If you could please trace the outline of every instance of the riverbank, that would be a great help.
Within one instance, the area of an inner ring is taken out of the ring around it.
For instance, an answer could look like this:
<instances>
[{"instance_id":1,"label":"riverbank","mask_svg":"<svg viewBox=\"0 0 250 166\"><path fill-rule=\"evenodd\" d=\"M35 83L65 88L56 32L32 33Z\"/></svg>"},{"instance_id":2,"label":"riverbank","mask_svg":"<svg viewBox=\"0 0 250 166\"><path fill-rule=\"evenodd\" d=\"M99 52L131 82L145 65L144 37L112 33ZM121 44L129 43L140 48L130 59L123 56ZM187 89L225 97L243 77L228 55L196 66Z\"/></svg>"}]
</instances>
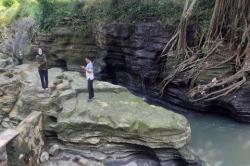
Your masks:
<instances>
[{"instance_id":1,"label":"riverbank","mask_svg":"<svg viewBox=\"0 0 250 166\"><path fill-rule=\"evenodd\" d=\"M245 123L238 122L228 117L223 114L218 114L218 112L223 112L223 110L214 110L215 113L203 113L188 109L184 107L180 107L173 103L167 102L164 100L152 98L141 93L132 91L132 93L142 98L150 104L156 105L172 110L177 113L181 114L187 118L190 124L192 132L191 134L192 138L190 144L187 146L204 161L212 166L250 166L250 161L249 157L250 149L250 128L249 124Z\"/></svg>"}]
</instances>

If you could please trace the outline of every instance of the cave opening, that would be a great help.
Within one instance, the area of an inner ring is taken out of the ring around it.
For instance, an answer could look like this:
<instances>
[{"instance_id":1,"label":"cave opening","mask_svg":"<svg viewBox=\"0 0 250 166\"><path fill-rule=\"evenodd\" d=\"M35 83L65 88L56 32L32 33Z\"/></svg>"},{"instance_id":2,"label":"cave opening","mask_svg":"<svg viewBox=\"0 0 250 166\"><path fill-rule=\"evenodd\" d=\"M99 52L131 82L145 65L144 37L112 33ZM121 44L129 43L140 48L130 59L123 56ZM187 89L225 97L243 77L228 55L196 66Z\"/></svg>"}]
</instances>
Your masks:
<instances>
[{"instance_id":1,"label":"cave opening","mask_svg":"<svg viewBox=\"0 0 250 166\"><path fill-rule=\"evenodd\" d=\"M58 67L64 69L62 70L67 70L68 64L67 66L67 61L64 59L57 59L55 62L55 66L53 67Z\"/></svg>"}]
</instances>

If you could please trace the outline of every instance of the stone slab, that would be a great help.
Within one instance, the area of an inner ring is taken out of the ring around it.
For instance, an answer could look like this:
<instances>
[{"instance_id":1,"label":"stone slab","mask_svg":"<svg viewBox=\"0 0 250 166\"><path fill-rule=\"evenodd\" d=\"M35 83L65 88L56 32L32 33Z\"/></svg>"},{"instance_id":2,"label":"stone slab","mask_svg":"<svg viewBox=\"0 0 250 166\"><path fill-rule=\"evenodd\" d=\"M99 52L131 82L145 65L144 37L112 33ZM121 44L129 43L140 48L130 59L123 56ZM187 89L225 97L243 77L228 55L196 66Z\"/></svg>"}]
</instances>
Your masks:
<instances>
[{"instance_id":1,"label":"stone slab","mask_svg":"<svg viewBox=\"0 0 250 166\"><path fill-rule=\"evenodd\" d=\"M18 135L18 132L16 130L12 129L7 129L0 133L0 148L4 147L8 143Z\"/></svg>"}]
</instances>

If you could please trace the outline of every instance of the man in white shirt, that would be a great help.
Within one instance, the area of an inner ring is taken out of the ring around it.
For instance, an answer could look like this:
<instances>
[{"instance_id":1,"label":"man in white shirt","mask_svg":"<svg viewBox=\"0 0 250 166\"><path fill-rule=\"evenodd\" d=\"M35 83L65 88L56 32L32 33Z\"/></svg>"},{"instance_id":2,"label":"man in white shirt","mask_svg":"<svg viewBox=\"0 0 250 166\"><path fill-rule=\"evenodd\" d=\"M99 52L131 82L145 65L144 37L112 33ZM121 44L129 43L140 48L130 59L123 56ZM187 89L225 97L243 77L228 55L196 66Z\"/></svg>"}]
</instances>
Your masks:
<instances>
[{"instance_id":1,"label":"man in white shirt","mask_svg":"<svg viewBox=\"0 0 250 166\"><path fill-rule=\"evenodd\" d=\"M90 102L94 97L93 81L94 80L93 65L93 64L89 57L85 58L86 63L87 63L86 67L82 66L80 67L85 70L86 74L86 78L88 83L88 94L89 92L88 102Z\"/></svg>"}]
</instances>

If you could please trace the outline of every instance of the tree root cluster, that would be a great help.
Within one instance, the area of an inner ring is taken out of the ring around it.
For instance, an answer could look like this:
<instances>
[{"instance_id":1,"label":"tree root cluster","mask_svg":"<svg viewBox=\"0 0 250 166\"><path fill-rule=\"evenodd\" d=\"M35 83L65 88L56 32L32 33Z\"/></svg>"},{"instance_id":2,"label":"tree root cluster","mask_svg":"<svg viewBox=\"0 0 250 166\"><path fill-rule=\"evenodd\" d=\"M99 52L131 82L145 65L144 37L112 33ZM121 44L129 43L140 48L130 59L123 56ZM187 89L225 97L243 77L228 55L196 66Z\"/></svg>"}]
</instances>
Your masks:
<instances>
[{"instance_id":1,"label":"tree root cluster","mask_svg":"<svg viewBox=\"0 0 250 166\"><path fill-rule=\"evenodd\" d=\"M213 15L210 22L210 26L207 35L206 40L203 45L199 45L198 48L189 48L186 43L186 34L187 24L196 0L191 1L187 0L186 1L183 11L182 18L176 33L166 45L162 53L162 59L167 61L168 57L173 55L178 56L179 62L172 71L167 71L163 70L163 73L167 73L161 84L161 93L163 94L168 85L176 79L180 75L187 72L191 73L189 76L189 90L188 94L194 102L202 102L211 101L227 95L238 89L247 81L248 73L250 69L250 17L249 10L247 6L250 5L250 1L244 0L235 1L233 0L216 0ZM230 76L219 78L214 78L208 83L200 85L196 81L202 71L214 69L228 63L234 64L234 73ZM210 64L209 59L221 53L222 49L227 50L226 59L215 64ZM201 52L202 48L209 48L206 53ZM227 31L222 32L223 27Z\"/></svg>"}]
</instances>

